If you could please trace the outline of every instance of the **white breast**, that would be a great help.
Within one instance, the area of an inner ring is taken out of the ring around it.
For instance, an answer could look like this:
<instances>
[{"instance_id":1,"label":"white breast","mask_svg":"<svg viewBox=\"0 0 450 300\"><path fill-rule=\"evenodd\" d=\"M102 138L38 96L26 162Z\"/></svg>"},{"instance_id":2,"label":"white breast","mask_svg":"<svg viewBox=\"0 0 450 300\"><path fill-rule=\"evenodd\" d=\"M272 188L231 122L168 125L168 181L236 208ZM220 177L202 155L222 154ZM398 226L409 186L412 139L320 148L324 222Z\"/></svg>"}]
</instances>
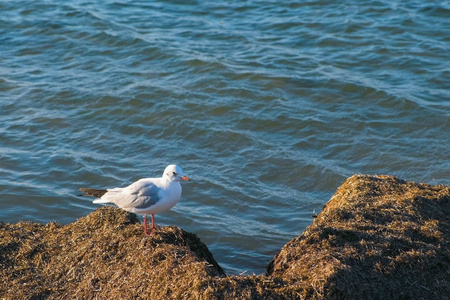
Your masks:
<instances>
[{"instance_id":1,"label":"white breast","mask_svg":"<svg viewBox=\"0 0 450 300\"><path fill-rule=\"evenodd\" d=\"M171 182L169 186L163 189L159 192L160 200L154 205L148 208L136 210L135 213L142 214L142 215L149 214L158 214L166 211L170 209L177 204L181 196L182 190L180 182Z\"/></svg>"}]
</instances>

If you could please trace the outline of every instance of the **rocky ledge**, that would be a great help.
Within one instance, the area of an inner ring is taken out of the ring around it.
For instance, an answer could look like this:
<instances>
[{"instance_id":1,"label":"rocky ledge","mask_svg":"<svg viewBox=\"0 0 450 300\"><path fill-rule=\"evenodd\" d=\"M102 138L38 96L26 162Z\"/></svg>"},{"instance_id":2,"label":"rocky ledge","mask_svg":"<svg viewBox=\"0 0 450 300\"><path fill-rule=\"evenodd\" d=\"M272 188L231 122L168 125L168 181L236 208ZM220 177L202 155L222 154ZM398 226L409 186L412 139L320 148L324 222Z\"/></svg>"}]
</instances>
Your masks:
<instances>
[{"instance_id":1,"label":"rocky ledge","mask_svg":"<svg viewBox=\"0 0 450 300\"><path fill-rule=\"evenodd\" d=\"M103 207L71 224L65 226L55 223L42 224L23 222L16 224L0 224L0 298L11 299L140 299L372 299L448 299L450 292L450 260L449 237L450 209L450 187L407 182L390 176L372 176L356 175L346 179L310 226L299 236L288 242L267 266L267 274L248 276L226 276L205 245L194 235L174 226L164 227L154 236L143 238L141 225L136 216L112 207Z\"/></svg>"}]
</instances>

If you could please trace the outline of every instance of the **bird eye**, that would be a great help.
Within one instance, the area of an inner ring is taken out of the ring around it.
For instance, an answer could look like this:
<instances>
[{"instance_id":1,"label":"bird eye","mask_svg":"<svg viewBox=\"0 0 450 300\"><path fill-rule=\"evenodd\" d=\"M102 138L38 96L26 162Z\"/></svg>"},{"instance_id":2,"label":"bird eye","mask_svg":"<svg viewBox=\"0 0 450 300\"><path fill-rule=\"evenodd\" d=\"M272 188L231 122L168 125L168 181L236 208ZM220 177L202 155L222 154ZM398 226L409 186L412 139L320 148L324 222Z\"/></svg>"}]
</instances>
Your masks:
<instances>
[{"instance_id":1,"label":"bird eye","mask_svg":"<svg viewBox=\"0 0 450 300\"><path fill-rule=\"evenodd\" d=\"M173 172L173 175L177 175L177 173L175 172Z\"/></svg>"}]
</instances>

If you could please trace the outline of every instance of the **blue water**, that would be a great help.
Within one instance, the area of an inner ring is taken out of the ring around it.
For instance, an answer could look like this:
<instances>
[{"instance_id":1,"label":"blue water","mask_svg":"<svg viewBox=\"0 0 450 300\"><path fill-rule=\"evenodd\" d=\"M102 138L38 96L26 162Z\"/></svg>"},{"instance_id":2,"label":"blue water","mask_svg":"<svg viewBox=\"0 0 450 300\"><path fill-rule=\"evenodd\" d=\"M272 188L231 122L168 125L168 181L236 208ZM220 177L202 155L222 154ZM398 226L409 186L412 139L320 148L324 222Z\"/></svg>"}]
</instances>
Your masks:
<instances>
[{"instance_id":1,"label":"blue water","mask_svg":"<svg viewBox=\"0 0 450 300\"><path fill-rule=\"evenodd\" d=\"M450 4L446 1L252 1L0 1L0 221L13 223L23 220L43 222L55 221L68 224L98 208L88 199L77 196L79 187L107 187L124 186L140 178L160 176L166 165L177 163L194 182L184 184L182 199L170 212L155 216L158 225L176 225L199 235L228 274L259 274L287 241L300 234L311 221L313 211L319 212L345 178L358 173L395 175L407 180L450 185Z\"/></svg>"}]
</instances>

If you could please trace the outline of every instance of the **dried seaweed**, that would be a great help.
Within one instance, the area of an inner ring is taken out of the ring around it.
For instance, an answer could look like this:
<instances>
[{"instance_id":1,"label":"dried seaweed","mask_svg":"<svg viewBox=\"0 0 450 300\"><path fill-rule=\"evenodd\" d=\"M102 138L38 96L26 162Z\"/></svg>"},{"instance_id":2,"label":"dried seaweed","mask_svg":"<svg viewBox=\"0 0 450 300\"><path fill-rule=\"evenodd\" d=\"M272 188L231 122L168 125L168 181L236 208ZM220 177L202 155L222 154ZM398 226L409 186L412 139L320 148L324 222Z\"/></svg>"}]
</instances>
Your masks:
<instances>
[{"instance_id":1,"label":"dried seaweed","mask_svg":"<svg viewBox=\"0 0 450 300\"><path fill-rule=\"evenodd\" d=\"M164 227L153 236L143 236L141 225L135 215L112 207L103 207L73 223L64 226L54 222L43 225L35 223L0 224L0 298L11 299L212 299L351 299L356 298L379 299L448 299L450 292L449 273L450 253L449 249L450 187L407 182L390 176L375 176L355 175L345 181L309 227L299 236L288 242L269 264L266 275L226 276L206 246L194 235L174 226Z\"/></svg>"}]
</instances>

